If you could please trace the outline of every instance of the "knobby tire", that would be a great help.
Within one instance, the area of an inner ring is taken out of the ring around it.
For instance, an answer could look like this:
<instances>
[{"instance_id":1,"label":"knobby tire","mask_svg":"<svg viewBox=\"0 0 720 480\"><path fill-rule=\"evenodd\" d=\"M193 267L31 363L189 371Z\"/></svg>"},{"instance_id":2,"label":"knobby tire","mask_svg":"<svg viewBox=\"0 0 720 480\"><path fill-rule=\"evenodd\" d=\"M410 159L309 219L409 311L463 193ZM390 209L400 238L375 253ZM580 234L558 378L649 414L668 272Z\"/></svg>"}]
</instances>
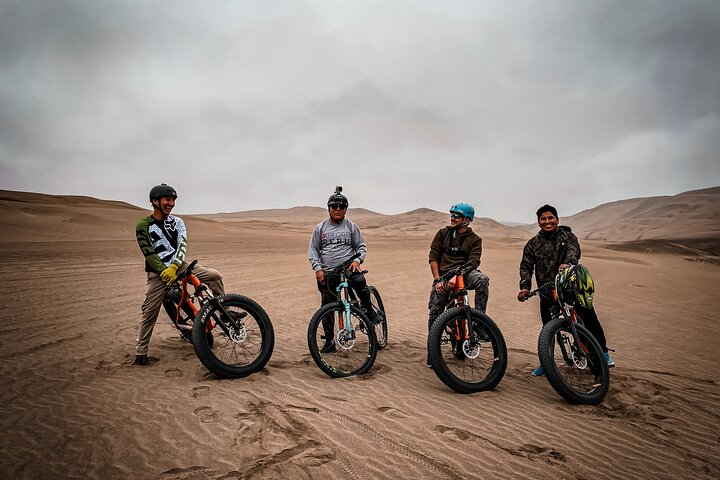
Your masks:
<instances>
[{"instance_id":1,"label":"knobby tire","mask_svg":"<svg viewBox=\"0 0 720 480\"><path fill-rule=\"evenodd\" d=\"M271 320L263 308L256 302L246 296L235 294L227 294L215 298L229 314L235 315L236 320L241 327L238 331L230 333L237 335L232 339L217 323L222 313L212 302L206 303L200 310L194 323L192 332L193 346L200 361L210 372L221 378L241 378L261 370L268 362L272 354L274 346L274 330ZM206 332L208 320L214 326L211 331L215 337L213 343L209 342Z\"/></svg>"},{"instance_id":2,"label":"knobby tire","mask_svg":"<svg viewBox=\"0 0 720 480\"><path fill-rule=\"evenodd\" d=\"M507 367L508 357L506 343L499 328L492 319L477 309L469 309L471 324L477 331L482 331L487 337L468 352L469 356L462 350L465 340L461 338L460 342L456 342L453 331L457 324L466 317L465 310L460 307L454 307L441 314L432 324L428 338L428 352L431 365L433 370L443 383L455 392L466 394L493 389L502 379Z\"/></svg>"},{"instance_id":3,"label":"knobby tire","mask_svg":"<svg viewBox=\"0 0 720 480\"><path fill-rule=\"evenodd\" d=\"M587 354L582 354L578 363L572 360L573 354L576 350L568 322L561 318L550 321L542 328L538 340L538 351L540 362L547 380L556 392L571 404L579 404L596 405L603 401L609 390L610 380L609 369L600 345L594 337L583 325L576 322L575 326L580 341L588 350ZM559 344L565 337L569 343ZM582 356L587 360L584 364Z\"/></svg>"},{"instance_id":4,"label":"knobby tire","mask_svg":"<svg viewBox=\"0 0 720 480\"><path fill-rule=\"evenodd\" d=\"M307 338L309 350L313 359L320 369L330 377L337 378L363 374L369 371L373 365L377 354L377 342L374 329L365 315L361 310L353 305L349 311L355 339L339 339L338 315L345 311L344 306L341 302L334 302L323 306L314 314L309 323ZM327 340L322 319L326 319L327 325L332 325L333 334L331 339L336 343L333 351L323 353L321 350Z\"/></svg>"}]
</instances>

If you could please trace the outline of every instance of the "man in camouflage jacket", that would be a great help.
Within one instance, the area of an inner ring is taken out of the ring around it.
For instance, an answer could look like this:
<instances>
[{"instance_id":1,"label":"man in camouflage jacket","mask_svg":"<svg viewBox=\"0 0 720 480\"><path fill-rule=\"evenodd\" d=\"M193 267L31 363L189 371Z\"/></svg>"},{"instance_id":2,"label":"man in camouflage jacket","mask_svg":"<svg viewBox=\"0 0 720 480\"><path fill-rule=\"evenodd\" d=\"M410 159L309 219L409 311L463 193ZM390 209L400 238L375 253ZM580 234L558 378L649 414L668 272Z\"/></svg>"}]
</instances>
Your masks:
<instances>
[{"instance_id":1,"label":"man in camouflage jacket","mask_svg":"<svg viewBox=\"0 0 720 480\"><path fill-rule=\"evenodd\" d=\"M559 219L556 208L549 205L544 205L536 211L540 231L525 244L519 270L520 278L518 300L524 301L532 285L532 276L534 271L538 287L553 282L558 271L568 265L577 265L581 255L581 251L578 239L568 226L559 226ZM610 366L614 366L609 357L604 331L593 308L585 309L576 304L575 309L586 326L601 345ZM552 296L540 294L540 307L541 317L543 326L552 319L551 309L558 306ZM542 375L542 369L539 367L532 373Z\"/></svg>"}]
</instances>

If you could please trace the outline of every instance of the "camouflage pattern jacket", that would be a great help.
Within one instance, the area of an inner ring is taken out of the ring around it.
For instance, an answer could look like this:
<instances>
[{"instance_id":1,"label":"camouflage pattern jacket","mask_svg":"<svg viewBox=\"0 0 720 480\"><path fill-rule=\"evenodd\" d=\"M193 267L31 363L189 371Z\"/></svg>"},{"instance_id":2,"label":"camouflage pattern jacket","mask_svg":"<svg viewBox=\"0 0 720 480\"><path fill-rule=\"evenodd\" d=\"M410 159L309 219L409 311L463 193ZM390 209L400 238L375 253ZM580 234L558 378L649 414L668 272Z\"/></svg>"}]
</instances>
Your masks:
<instances>
[{"instance_id":1,"label":"camouflage pattern jacket","mask_svg":"<svg viewBox=\"0 0 720 480\"><path fill-rule=\"evenodd\" d=\"M541 230L538 234L528 241L524 248L519 270L520 276L520 289L532 289L532 275L534 270L538 287L553 281L561 264L577 264L581 255L581 251L578 240L569 227L560 225L556 231L548 233Z\"/></svg>"}]
</instances>

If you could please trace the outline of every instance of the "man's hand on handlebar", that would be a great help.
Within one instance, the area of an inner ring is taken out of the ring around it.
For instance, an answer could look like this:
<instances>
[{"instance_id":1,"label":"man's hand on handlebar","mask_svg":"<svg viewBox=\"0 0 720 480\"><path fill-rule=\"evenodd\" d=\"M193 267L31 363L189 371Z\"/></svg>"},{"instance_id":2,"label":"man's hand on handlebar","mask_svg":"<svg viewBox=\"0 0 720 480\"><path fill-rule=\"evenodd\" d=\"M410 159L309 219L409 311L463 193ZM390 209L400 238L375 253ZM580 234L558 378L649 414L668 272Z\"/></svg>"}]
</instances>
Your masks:
<instances>
[{"instance_id":1,"label":"man's hand on handlebar","mask_svg":"<svg viewBox=\"0 0 720 480\"><path fill-rule=\"evenodd\" d=\"M360 272L361 270L360 265L357 261L353 261L350 266L349 269L351 272Z\"/></svg>"},{"instance_id":2,"label":"man's hand on handlebar","mask_svg":"<svg viewBox=\"0 0 720 480\"><path fill-rule=\"evenodd\" d=\"M447 292L447 286L444 281L443 282L440 278L436 279L434 286L435 292L441 295L445 295Z\"/></svg>"},{"instance_id":3,"label":"man's hand on handlebar","mask_svg":"<svg viewBox=\"0 0 720 480\"><path fill-rule=\"evenodd\" d=\"M321 269L316 271L315 270L316 279L318 283L323 284L325 283L325 272Z\"/></svg>"},{"instance_id":4,"label":"man's hand on handlebar","mask_svg":"<svg viewBox=\"0 0 720 480\"><path fill-rule=\"evenodd\" d=\"M521 289L517 295L518 301L522 302L526 300L528 295L529 291L528 289Z\"/></svg>"}]
</instances>

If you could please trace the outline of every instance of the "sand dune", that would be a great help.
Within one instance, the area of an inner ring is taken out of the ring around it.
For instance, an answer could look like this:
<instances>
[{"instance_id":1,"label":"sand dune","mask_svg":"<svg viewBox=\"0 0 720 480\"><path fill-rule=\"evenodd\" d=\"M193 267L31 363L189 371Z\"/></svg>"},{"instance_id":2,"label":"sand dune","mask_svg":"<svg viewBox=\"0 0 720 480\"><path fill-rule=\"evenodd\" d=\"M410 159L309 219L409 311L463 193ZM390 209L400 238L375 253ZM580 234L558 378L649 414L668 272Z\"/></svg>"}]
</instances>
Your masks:
<instances>
[{"instance_id":1,"label":"sand dune","mask_svg":"<svg viewBox=\"0 0 720 480\"><path fill-rule=\"evenodd\" d=\"M507 373L495 391L464 396L451 392L424 366L429 269L426 262L429 239L448 219L431 211L411 212L419 232L409 236L382 223L385 216L366 214L378 227L367 227L369 281L380 289L389 315L390 342L367 376L331 380L316 367L306 348L307 322L320 303L306 256L311 210L304 226L283 213L240 219L187 218L190 236L189 256L222 271L228 291L244 293L264 305L276 328L275 354L261 373L230 382L211 377L161 313L150 347L151 365L145 368L130 366L144 289L143 262L133 237L134 222L147 212L130 205L92 199L0 192L2 230L0 272L10 287L2 290L0 321L0 401L3 407L0 470L3 478L164 479L259 478L618 478L719 478L720 472L718 430L720 426L720 341L714 311L720 266L689 261L673 252L612 250L602 241L583 241L584 258L598 285L596 305L616 361L608 397L597 407L567 405L543 379L528 376L537 362L536 343L540 324L536 303L516 302L518 262L527 233L503 226L485 238L482 269L492 277L489 313L504 332L510 354Z\"/></svg>"}]
</instances>

